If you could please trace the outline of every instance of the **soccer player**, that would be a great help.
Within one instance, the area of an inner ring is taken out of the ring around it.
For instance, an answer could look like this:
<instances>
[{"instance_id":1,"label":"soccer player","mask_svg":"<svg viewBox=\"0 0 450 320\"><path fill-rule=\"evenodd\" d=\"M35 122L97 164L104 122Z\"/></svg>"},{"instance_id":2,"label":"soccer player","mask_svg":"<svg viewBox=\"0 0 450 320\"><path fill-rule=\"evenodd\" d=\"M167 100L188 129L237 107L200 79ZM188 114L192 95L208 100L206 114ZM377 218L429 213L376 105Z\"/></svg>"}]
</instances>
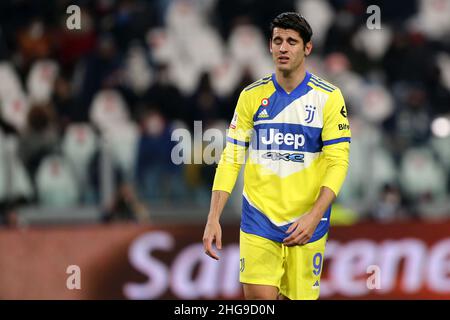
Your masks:
<instances>
[{"instance_id":1,"label":"soccer player","mask_svg":"<svg viewBox=\"0 0 450 320\"><path fill-rule=\"evenodd\" d=\"M270 49L275 67L275 73L267 76L246 87L241 93L228 131L227 144L217 168L213 185L210 209L203 237L205 253L215 259L220 259L212 244L220 250L222 246L220 216L233 188L246 152L248 156L245 165L242 216L240 230L240 279L246 299L318 299L323 258L330 222L331 205L339 191L347 173L350 141L351 135L344 99L339 88L306 71L305 61L312 49L312 30L305 18L297 13L287 12L277 16L271 23Z\"/></svg>"}]
</instances>

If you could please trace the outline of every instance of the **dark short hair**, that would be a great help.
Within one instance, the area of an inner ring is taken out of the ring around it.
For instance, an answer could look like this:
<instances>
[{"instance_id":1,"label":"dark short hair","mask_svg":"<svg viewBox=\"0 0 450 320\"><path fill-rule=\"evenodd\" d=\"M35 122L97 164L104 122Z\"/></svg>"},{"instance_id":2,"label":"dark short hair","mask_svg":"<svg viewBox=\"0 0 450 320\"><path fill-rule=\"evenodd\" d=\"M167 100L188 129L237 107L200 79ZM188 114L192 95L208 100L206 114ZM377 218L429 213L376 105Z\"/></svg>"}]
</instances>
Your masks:
<instances>
[{"instance_id":1,"label":"dark short hair","mask_svg":"<svg viewBox=\"0 0 450 320\"><path fill-rule=\"evenodd\" d=\"M304 43L305 44L310 41L313 34L311 27L307 21L303 16L298 13L294 12L285 12L280 14L272 21L270 25L271 37L272 39L274 27L285 29L292 29L298 32Z\"/></svg>"}]
</instances>

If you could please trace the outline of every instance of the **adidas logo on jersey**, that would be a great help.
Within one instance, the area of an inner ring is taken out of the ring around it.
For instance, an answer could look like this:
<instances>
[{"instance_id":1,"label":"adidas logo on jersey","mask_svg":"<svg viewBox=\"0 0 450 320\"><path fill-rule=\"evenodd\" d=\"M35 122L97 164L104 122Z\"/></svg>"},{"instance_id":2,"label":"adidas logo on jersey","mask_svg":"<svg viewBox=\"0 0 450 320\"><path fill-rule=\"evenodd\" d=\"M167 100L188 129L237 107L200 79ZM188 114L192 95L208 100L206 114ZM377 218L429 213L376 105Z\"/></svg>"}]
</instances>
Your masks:
<instances>
[{"instance_id":1,"label":"adidas logo on jersey","mask_svg":"<svg viewBox=\"0 0 450 320\"><path fill-rule=\"evenodd\" d=\"M269 116L269 115L266 109L264 109L258 114L258 118L268 118Z\"/></svg>"},{"instance_id":2,"label":"adidas logo on jersey","mask_svg":"<svg viewBox=\"0 0 450 320\"><path fill-rule=\"evenodd\" d=\"M317 279L316 281L312 287L312 289L318 289L320 287L319 282Z\"/></svg>"}]
</instances>

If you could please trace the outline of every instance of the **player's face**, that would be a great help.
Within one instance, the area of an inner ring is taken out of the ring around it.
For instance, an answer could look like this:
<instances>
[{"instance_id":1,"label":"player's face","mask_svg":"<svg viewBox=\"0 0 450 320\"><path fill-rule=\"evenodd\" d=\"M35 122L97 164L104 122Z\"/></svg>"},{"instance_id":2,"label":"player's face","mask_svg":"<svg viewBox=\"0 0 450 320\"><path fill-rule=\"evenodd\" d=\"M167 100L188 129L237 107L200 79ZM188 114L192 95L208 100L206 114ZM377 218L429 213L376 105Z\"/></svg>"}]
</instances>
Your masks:
<instances>
[{"instance_id":1,"label":"player's face","mask_svg":"<svg viewBox=\"0 0 450 320\"><path fill-rule=\"evenodd\" d=\"M296 30L286 29L275 27L273 30L273 34L270 43L270 50L276 67L279 71L286 72L290 72L298 70L304 61L305 56L310 54L312 47L312 43L308 42L305 47L302 39Z\"/></svg>"}]
</instances>

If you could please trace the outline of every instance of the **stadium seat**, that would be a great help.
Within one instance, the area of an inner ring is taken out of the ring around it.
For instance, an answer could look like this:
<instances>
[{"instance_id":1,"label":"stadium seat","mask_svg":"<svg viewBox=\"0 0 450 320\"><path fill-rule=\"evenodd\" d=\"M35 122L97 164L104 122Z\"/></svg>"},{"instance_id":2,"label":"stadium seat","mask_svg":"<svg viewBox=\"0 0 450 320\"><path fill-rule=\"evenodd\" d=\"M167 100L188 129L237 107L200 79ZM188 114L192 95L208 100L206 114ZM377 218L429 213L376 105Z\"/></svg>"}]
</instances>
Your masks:
<instances>
[{"instance_id":1,"label":"stadium seat","mask_svg":"<svg viewBox=\"0 0 450 320\"><path fill-rule=\"evenodd\" d=\"M224 56L224 47L223 42L217 31L208 25L202 12L202 7L190 1L174 1L168 9L166 18L167 26L167 35L169 35L175 50L170 53L170 68L171 78L179 89L185 94L190 94L194 92L197 87L200 74L206 70L209 70L215 66L220 65Z\"/></svg>"},{"instance_id":2,"label":"stadium seat","mask_svg":"<svg viewBox=\"0 0 450 320\"><path fill-rule=\"evenodd\" d=\"M125 122L116 125L112 130L106 130L103 136L109 145L114 161L126 178L132 178L134 167L136 159L137 142L139 137L139 128L134 122Z\"/></svg>"},{"instance_id":3,"label":"stadium seat","mask_svg":"<svg viewBox=\"0 0 450 320\"><path fill-rule=\"evenodd\" d=\"M272 70L266 62L270 58L265 38L261 31L255 26L247 24L243 24L235 27L231 33L228 42L228 48L232 61L241 66L253 66L256 62L265 68L262 70L258 70L255 68L251 67L252 75L255 80ZM244 50L241 48L247 48Z\"/></svg>"},{"instance_id":4,"label":"stadium seat","mask_svg":"<svg viewBox=\"0 0 450 320\"><path fill-rule=\"evenodd\" d=\"M85 184L88 178L87 176L88 172L88 166L94 154L98 147L98 138L89 123L77 123L76 124L72 124L67 127L62 141L62 150L65 157L71 164L77 179L81 186Z\"/></svg>"},{"instance_id":5,"label":"stadium seat","mask_svg":"<svg viewBox=\"0 0 450 320\"><path fill-rule=\"evenodd\" d=\"M147 55L145 50L139 45L134 45L130 47L127 53L126 66L125 70L127 82L133 91L138 94L142 94L148 89L151 84L153 80L153 75L152 70L149 66L147 59Z\"/></svg>"},{"instance_id":6,"label":"stadium seat","mask_svg":"<svg viewBox=\"0 0 450 320\"><path fill-rule=\"evenodd\" d=\"M174 60L175 54L175 47L176 43L169 33L167 29L163 28L152 28L154 29L149 29L146 35L146 42L149 49L152 53L152 58L156 64L170 64Z\"/></svg>"},{"instance_id":7,"label":"stadium seat","mask_svg":"<svg viewBox=\"0 0 450 320\"><path fill-rule=\"evenodd\" d=\"M222 40L217 31L206 23L206 18L202 12L204 5L195 5L195 3L190 1L174 1L167 12L167 29L173 39L178 49L175 53L178 59L188 58L197 71L209 70L213 66L218 65L223 60L224 52L224 45Z\"/></svg>"},{"instance_id":8,"label":"stadium seat","mask_svg":"<svg viewBox=\"0 0 450 320\"><path fill-rule=\"evenodd\" d=\"M128 121L129 117L129 113L125 101L119 92L115 90L110 89L106 89L98 92L95 96L92 102L90 109L90 121L98 127L102 132L108 129L114 129L116 126Z\"/></svg>"},{"instance_id":9,"label":"stadium seat","mask_svg":"<svg viewBox=\"0 0 450 320\"><path fill-rule=\"evenodd\" d=\"M218 96L222 97L226 97L232 94L235 89L236 85L240 80L242 76L242 67L239 66L231 61L229 57L226 57L221 63L213 68L211 72L211 85L214 91Z\"/></svg>"},{"instance_id":10,"label":"stadium seat","mask_svg":"<svg viewBox=\"0 0 450 320\"><path fill-rule=\"evenodd\" d=\"M331 6L328 1L322 0L298 0L294 3L297 9L297 12L301 12L304 17L308 20L314 33L314 47L321 47L326 37L328 30L332 23L335 16L334 10ZM316 13L320 12L320 14Z\"/></svg>"},{"instance_id":11,"label":"stadium seat","mask_svg":"<svg viewBox=\"0 0 450 320\"><path fill-rule=\"evenodd\" d=\"M400 182L403 189L412 199L419 200L423 197L431 196L433 200L440 199L446 195L446 189L447 177L445 169L442 166L434 157L432 151L426 147L414 148L407 150L403 155L400 170Z\"/></svg>"},{"instance_id":12,"label":"stadium seat","mask_svg":"<svg viewBox=\"0 0 450 320\"><path fill-rule=\"evenodd\" d=\"M0 104L1 111L1 115L5 121L12 125L16 130L20 132L24 130L26 125L27 117L30 106L25 96L21 95L11 96L3 100L3 103Z\"/></svg>"},{"instance_id":13,"label":"stadium seat","mask_svg":"<svg viewBox=\"0 0 450 320\"><path fill-rule=\"evenodd\" d=\"M172 2L167 11L166 16L166 24L170 31L176 33L180 33L182 34L198 28L202 26L205 21L202 16L198 6L196 6L192 1L178 0Z\"/></svg>"},{"instance_id":14,"label":"stadium seat","mask_svg":"<svg viewBox=\"0 0 450 320\"><path fill-rule=\"evenodd\" d=\"M36 173L36 190L40 204L43 206L54 207L66 207L77 206L80 192L72 168L66 159L59 155L50 155L43 159Z\"/></svg>"},{"instance_id":15,"label":"stadium seat","mask_svg":"<svg viewBox=\"0 0 450 320\"><path fill-rule=\"evenodd\" d=\"M54 83L58 74L59 70L59 66L55 61L49 60L40 60L33 64L27 78L27 89L31 103L36 104L44 104L50 101L53 93L54 87Z\"/></svg>"},{"instance_id":16,"label":"stadium seat","mask_svg":"<svg viewBox=\"0 0 450 320\"><path fill-rule=\"evenodd\" d=\"M448 137L442 138L435 137L431 138L431 146L438 157L440 161L446 168L449 173L450 173L450 136L446 136Z\"/></svg>"},{"instance_id":17,"label":"stadium seat","mask_svg":"<svg viewBox=\"0 0 450 320\"><path fill-rule=\"evenodd\" d=\"M4 100L4 99L8 100L13 97L19 96L23 96L24 92L21 84L20 79L12 63L6 62L0 62L0 84L1 82L0 91L0 101Z\"/></svg>"},{"instance_id":18,"label":"stadium seat","mask_svg":"<svg viewBox=\"0 0 450 320\"><path fill-rule=\"evenodd\" d=\"M375 61L380 60L384 55L388 49L393 37L393 33L390 27L386 25L381 25L382 31L378 30L368 29L366 25L362 25L359 29L355 35L354 40L355 47L359 50L364 52L369 58Z\"/></svg>"},{"instance_id":19,"label":"stadium seat","mask_svg":"<svg viewBox=\"0 0 450 320\"><path fill-rule=\"evenodd\" d=\"M364 85L364 90L362 95L361 108L361 115L367 120L373 123L381 124L385 120L394 113L394 102L392 97L388 90L384 86L377 84Z\"/></svg>"},{"instance_id":20,"label":"stadium seat","mask_svg":"<svg viewBox=\"0 0 450 320\"><path fill-rule=\"evenodd\" d=\"M352 207L357 203L361 203L362 206L368 206L374 199L375 195L370 192L374 183L376 183L378 188L385 182L393 179L393 165L391 161L384 152L377 151L382 150L381 145L381 133L378 128L358 117L351 117L349 120L352 126L352 139L350 147L350 163L346 179L343 185L338 198L340 202L346 206ZM376 165L381 168L383 173L377 176L374 170L368 170L372 165ZM382 162L377 164L380 158Z\"/></svg>"},{"instance_id":21,"label":"stadium seat","mask_svg":"<svg viewBox=\"0 0 450 320\"><path fill-rule=\"evenodd\" d=\"M0 201L4 201L9 197L10 201L19 198L29 200L33 197L33 189L30 178L27 173L22 162L17 155L17 142L15 137L7 137L0 129L0 159L2 159L0 162Z\"/></svg>"},{"instance_id":22,"label":"stadium seat","mask_svg":"<svg viewBox=\"0 0 450 320\"><path fill-rule=\"evenodd\" d=\"M432 40L445 39L450 31L450 19L448 18L450 13L450 1L434 0L420 0L418 3L418 13L410 22L410 26L423 33Z\"/></svg>"},{"instance_id":23,"label":"stadium seat","mask_svg":"<svg viewBox=\"0 0 450 320\"><path fill-rule=\"evenodd\" d=\"M397 167L392 155L382 144L373 150L372 167L372 184L374 196L381 191L382 187L387 184L396 184L398 178L397 173Z\"/></svg>"}]
</instances>

